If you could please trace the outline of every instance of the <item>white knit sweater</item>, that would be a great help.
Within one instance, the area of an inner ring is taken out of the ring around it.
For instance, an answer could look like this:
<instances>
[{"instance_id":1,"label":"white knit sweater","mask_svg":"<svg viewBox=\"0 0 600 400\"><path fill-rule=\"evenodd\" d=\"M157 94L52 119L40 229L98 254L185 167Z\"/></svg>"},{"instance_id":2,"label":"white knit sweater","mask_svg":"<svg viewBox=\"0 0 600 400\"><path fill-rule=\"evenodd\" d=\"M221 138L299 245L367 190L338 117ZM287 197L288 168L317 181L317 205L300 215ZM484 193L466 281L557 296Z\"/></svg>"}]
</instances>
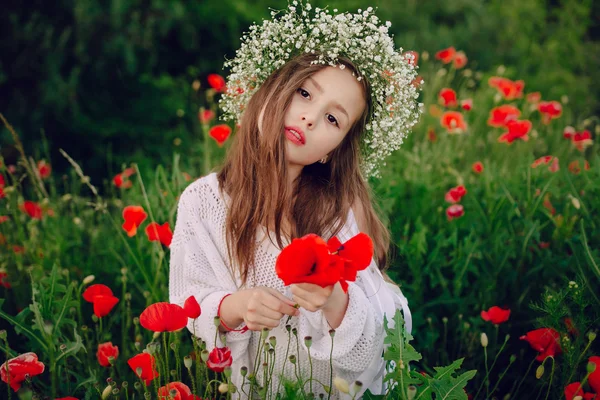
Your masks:
<instances>
[{"instance_id":1,"label":"white knit sweater","mask_svg":"<svg viewBox=\"0 0 600 400\"><path fill-rule=\"evenodd\" d=\"M189 330L208 343L209 352L213 347L216 328L213 322L220 300L227 294L235 292L241 287L240 277L227 255L225 228L229 197L220 191L216 172L195 181L186 188L179 199L177 218L171 247L169 292L171 303L182 305L189 295L194 295L201 306L201 316L187 325ZM368 388L375 394L384 391L382 381L385 364L382 358L384 330L383 325L383 312L391 320L396 308L403 308L407 327L410 331L410 314L405 298L396 286L386 283L373 260L367 269L359 272L356 282L349 282L349 303L343 320L335 332L332 356L333 374L351 383L359 379L363 384L360 394ZM309 355L303 337L312 336L311 354L313 378L325 385L330 386L330 358L331 346L330 327L321 311L311 312L300 308L301 316L291 318L289 324L298 331L298 346L292 334L288 353L297 356L300 376L305 380L310 376ZM275 261L281 250L277 248L273 233L268 233L274 241L268 241L266 228L260 227L257 233L257 247L253 273L249 273L246 287L265 286L273 288L292 299L290 288L285 286L275 273ZM260 332L248 331L244 333L230 332L226 333L226 344L232 351L232 380L239 390L232 398L248 398L240 390L243 379L240 374L240 368L245 365L251 372L260 339ZM269 332L269 336L275 336L277 341L273 364L272 358L268 360L269 368L274 368L271 393L278 389L278 376L282 373L290 379L295 379L295 367L285 358L288 341L285 316L278 327ZM342 231L336 235L342 243L359 232L351 210ZM326 392L321 384L313 380L312 387L315 395ZM258 383L263 384L263 358L257 369ZM349 398L334 388L332 398ZM306 393L310 391L310 382L305 384ZM248 379L243 388L248 394ZM218 337L217 346L222 348L223 344Z\"/></svg>"}]
</instances>

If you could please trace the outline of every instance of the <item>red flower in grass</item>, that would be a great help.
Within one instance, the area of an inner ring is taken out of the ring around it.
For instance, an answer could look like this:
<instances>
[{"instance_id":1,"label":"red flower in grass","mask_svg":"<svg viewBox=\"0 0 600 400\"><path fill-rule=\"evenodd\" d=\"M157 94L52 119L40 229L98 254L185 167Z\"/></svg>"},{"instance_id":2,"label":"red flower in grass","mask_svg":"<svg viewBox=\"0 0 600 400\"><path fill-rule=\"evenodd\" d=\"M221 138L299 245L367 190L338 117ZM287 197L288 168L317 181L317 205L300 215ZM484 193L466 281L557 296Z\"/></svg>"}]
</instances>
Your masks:
<instances>
[{"instance_id":1,"label":"red flower in grass","mask_svg":"<svg viewBox=\"0 0 600 400\"><path fill-rule=\"evenodd\" d=\"M147 236L150 241L159 241L168 248L171 243L173 235L169 223L165 222L162 226L155 222L148 224L145 230Z\"/></svg>"},{"instance_id":2,"label":"red flower in grass","mask_svg":"<svg viewBox=\"0 0 600 400\"><path fill-rule=\"evenodd\" d=\"M97 317L101 318L109 314L112 309L118 303L119 299L114 296L112 290L108 287L102 284L97 284L89 286L84 292L83 295L84 300L93 303L94 313Z\"/></svg>"},{"instance_id":3,"label":"red flower in grass","mask_svg":"<svg viewBox=\"0 0 600 400\"><path fill-rule=\"evenodd\" d=\"M110 367L109 357L114 357L115 360L118 356L119 352L118 346L114 346L111 342L106 342L98 345L97 356L98 361L101 366L106 367Z\"/></svg>"},{"instance_id":4,"label":"red flower in grass","mask_svg":"<svg viewBox=\"0 0 600 400\"><path fill-rule=\"evenodd\" d=\"M520 139L524 141L528 141L528 133L530 132L532 125L531 121L527 120L511 120L506 123L506 127L508 131L502 134L498 139L500 143L504 142L508 144L512 144L515 140Z\"/></svg>"},{"instance_id":5,"label":"red flower in grass","mask_svg":"<svg viewBox=\"0 0 600 400\"><path fill-rule=\"evenodd\" d=\"M90 286L84 291L82 295L85 300L93 304L95 296L112 296L113 294L112 290L108 286L101 284L95 284Z\"/></svg>"},{"instance_id":6,"label":"red flower in grass","mask_svg":"<svg viewBox=\"0 0 600 400\"><path fill-rule=\"evenodd\" d=\"M540 353L536 358L538 361L542 361L549 356L554 356L562 352L559 342L560 340L560 334L552 328L541 328L529 332L525 335L521 336L520 339L528 341L532 348Z\"/></svg>"},{"instance_id":7,"label":"red flower in grass","mask_svg":"<svg viewBox=\"0 0 600 400\"><path fill-rule=\"evenodd\" d=\"M463 51L458 51L454 56L453 60L453 64L455 68L456 69L460 69L464 67L467 63L468 59L466 55Z\"/></svg>"},{"instance_id":8,"label":"red flower in grass","mask_svg":"<svg viewBox=\"0 0 600 400\"><path fill-rule=\"evenodd\" d=\"M427 132L427 139L432 143L437 141L437 136L433 127L430 127Z\"/></svg>"},{"instance_id":9,"label":"red flower in grass","mask_svg":"<svg viewBox=\"0 0 600 400\"><path fill-rule=\"evenodd\" d=\"M568 317L564 319L565 326L567 327L568 332L575 336L578 336L579 334L578 330L575 327L571 318Z\"/></svg>"},{"instance_id":10,"label":"red flower in grass","mask_svg":"<svg viewBox=\"0 0 600 400\"><path fill-rule=\"evenodd\" d=\"M438 97L439 99L439 103L445 107L455 107L458 105L456 92L453 89L449 88L443 88L439 93Z\"/></svg>"},{"instance_id":11,"label":"red flower in grass","mask_svg":"<svg viewBox=\"0 0 600 400\"><path fill-rule=\"evenodd\" d=\"M127 168L122 172L118 174L113 177L113 181L114 185L118 187L118 188L125 189L131 188L133 184L128 178L135 173L135 169L133 168Z\"/></svg>"},{"instance_id":12,"label":"red flower in grass","mask_svg":"<svg viewBox=\"0 0 600 400\"><path fill-rule=\"evenodd\" d=\"M511 105L502 105L492 109L487 122L489 126L496 127L506 127L507 122L513 120L517 120L521 113L519 109Z\"/></svg>"},{"instance_id":13,"label":"red flower in grass","mask_svg":"<svg viewBox=\"0 0 600 400\"><path fill-rule=\"evenodd\" d=\"M450 189L445 195L445 201L451 203L455 203L460 202L462 198L467 192L464 186L460 185Z\"/></svg>"},{"instance_id":14,"label":"red flower in grass","mask_svg":"<svg viewBox=\"0 0 600 400\"><path fill-rule=\"evenodd\" d=\"M161 400L201 400L200 398L192 394L191 389L186 385L181 382L173 382L158 388L158 398Z\"/></svg>"},{"instance_id":15,"label":"red flower in grass","mask_svg":"<svg viewBox=\"0 0 600 400\"><path fill-rule=\"evenodd\" d=\"M589 130L584 130L584 131L580 133L576 132L571 138L573 145L581 152L585 151L586 148L592 145L593 145L593 140L591 138L591 134Z\"/></svg>"},{"instance_id":16,"label":"red flower in grass","mask_svg":"<svg viewBox=\"0 0 600 400\"><path fill-rule=\"evenodd\" d=\"M575 128L571 126L566 126L563 131L563 138L571 140L572 138L572 137L576 132Z\"/></svg>"},{"instance_id":17,"label":"red flower in grass","mask_svg":"<svg viewBox=\"0 0 600 400\"><path fill-rule=\"evenodd\" d=\"M198 117L201 123L206 124L207 124L214 119L215 115L215 114L212 110L206 109L201 109L198 113Z\"/></svg>"},{"instance_id":18,"label":"red flower in grass","mask_svg":"<svg viewBox=\"0 0 600 400\"><path fill-rule=\"evenodd\" d=\"M446 210L447 221L451 221L453 219L461 217L464 215L464 209L462 205L458 204L454 204L449 206Z\"/></svg>"},{"instance_id":19,"label":"red flower in grass","mask_svg":"<svg viewBox=\"0 0 600 400\"><path fill-rule=\"evenodd\" d=\"M49 178L52 169L50 165L45 162L45 160L42 160L37 163L37 171L41 179L45 179Z\"/></svg>"},{"instance_id":20,"label":"red flower in grass","mask_svg":"<svg viewBox=\"0 0 600 400\"><path fill-rule=\"evenodd\" d=\"M566 400L573 400L576 396L580 396L585 400L591 400L596 398L596 394L590 393L585 393L582 388L581 382L575 382L570 384L565 387L564 392Z\"/></svg>"},{"instance_id":21,"label":"red flower in grass","mask_svg":"<svg viewBox=\"0 0 600 400\"><path fill-rule=\"evenodd\" d=\"M228 138L231 133L231 129L228 125L224 124L220 124L222 125L217 125L212 127L209 131L209 135L216 141L219 146L222 146L223 144Z\"/></svg>"},{"instance_id":22,"label":"red flower in grass","mask_svg":"<svg viewBox=\"0 0 600 400\"><path fill-rule=\"evenodd\" d=\"M25 201L21 206L20 204L20 209L30 216L31 218L41 220L42 218L43 213L41 208L39 204L32 201Z\"/></svg>"},{"instance_id":23,"label":"red flower in grass","mask_svg":"<svg viewBox=\"0 0 600 400\"><path fill-rule=\"evenodd\" d=\"M533 93L528 93L526 96L526 101L530 103L536 104L540 102L541 100L541 93L539 92L531 92Z\"/></svg>"},{"instance_id":24,"label":"red flower in grass","mask_svg":"<svg viewBox=\"0 0 600 400\"><path fill-rule=\"evenodd\" d=\"M145 384L148 386L152 380L160 375L156 369L156 361L154 357L148 353L141 353L129 359L127 363L134 372L139 378L144 380ZM141 370L141 374L138 374L138 368L142 369Z\"/></svg>"},{"instance_id":25,"label":"red flower in grass","mask_svg":"<svg viewBox=\"0 0 600 400\"><path fill-rule=\"evenodd\" d=\"M588 363L595 363L595 370L589 375L588 382L591 388L598 394L600 394L600 356L593 356L588 359Z\"/></svg>"},{"instance_id":26,"label":"red flower in grass","mask_svg":"<svg viewBox=\"0 0 600 400\"><path fill-rule=\"evenodd\" d=\"M221 76L217 74L209 74L207 79L210 86L216 90L218 92L224 92L226 89L226 84L225 79Z\"/></svg>"},{"instance_id":27,"label":"red flower in grass","mask_svg":"<svg viewBox=\"0 0 600 400\"><path fill-rule=\"evenodd\" d=\"M507 100L513 100L517 98L521 98L523 96L524 82L523 80L513 81L507 78L501 77L492 77L488 79L488 83L491 87L496 88L501 95Z\"/></svg>"},{"instance_id":28,"label":"red flower in grass","mask_svg":"<svg viewBox=\"0 0 600 400\"><path fill-rule=\"evenodd\" d=\"M58 398L54 400L80 400L74 397L68 396L69 397Z\"/></svg>"},{"instance_id":29,"label":"red flower in grass","mask_svg":"<svg viewBox=\"0 0 600 400\"><path fill-rule=\"evenodd\" d=\"M232 362L231 351L228 347L224 347L220 348L216 347L210 352L207 362L208 368L215 372L219 373L224 371L225 367L231 366Z\"/></svg>"},{"instance_id":30,"label":"red flower in grass","mask_svg":"<svg viewBox=\"0 0 600 400\"><path fill-rule=\"evenodd\" d=\"M177 331L185 327L188 321L188 316L182 307L178 305L165 302L159 302L150 305L144 310L140 316L140 323L142 327L151 331L158 332L168 332Z\"/></svg>"},{"instance_id":31,"label":"red flower in grass","mask_svg":"<svg viewBox=\"0 0 600 400\"><path fill-rule=\"evenodd\" d=\"M6 197L6 195L2 187L0 187L0 199L2 199Z\"/></svg>"},{"instance_id":32,"label":"red flower in grass","mask_svg":"<svg viewBox=\"0 0 600 400\"><path fill-rule=\"evenodd\" d=\"M141 224L147 217L147 215L142 206L128 206L124 208L122 215L125 221L121 227L126 231L128 236L131 237L135 236L137 232L137 229Z\"/></svg>"},{"instance_id":33,"label":"red flower in grass","mask_svg":"<svg viewBox=\"0 0 600 400\"><path fill-rule=\"evenodd\" d=\"M544 156L537 159L531 164L531 168L536 168L541 165L543 164L545 165L550 164L550 163L554 157L549 155L548 156Z\"/></svg>"},{"instance_id":34,"label":"red flower in grass","mask_svg":"<svg viewBox=\"0 0 600 400\"><path fill-rule=\"evenodd\" d=\"M9 380L11 387L15 392L19 390L23 382L26 378L26 376L32 377L40 374L44 372L45 367L43 363L39 361L37 355L31 351L20 355L7 361L0 366L0 376L2 381L8 384Z\"/></svg>"},{"instance_id":35,"label":"red flower in grass","mask_svg":"<svg viewBox=\"0 0 600 400\"><path fill-rule=\"evenodd\" d=\"M493 306L486 311L484 310L481 311L481 316L483 320L492 322L495 325L508 321L511 311L510 309L503 309L497 306Z\"/></svg>"},{"instance_id":36,"label":"red flower in grass","mask_svg":"<svg viewBox=\"0 0 600 400\"><path fill-rule=\"evenodd\" d=\"M419 54L418 52L414 51L407 51L404 53L404 57L405 59L410 65L415 66L418 64Z\"/></svg>"},{"instance_id":37,"label":"red flower in grass","mask_svg":"<svg viewBox=\"0 0 600 400\"><path fill-rule=\"evenodd\" d=\"M344 243L342 244L337 237L331 238L327 243L332 259L332 263L340 263L339 267L341 271L340 285L344 292L347 292L348 286L348 281L355 281L358 272L367 268L370 264L374 253L372 241L369 236L363 233L359 233Z\"/></svg>"},{"instance_id":38,"label":"red flower in grass","mask_svg":"<svg viewBox=\"0 0 600 400\"><path fill-rule=\"evenodd\" d=\"M482 162L478 161L477 161L472 164L472 171L478 174L482 173L484 169Z\"/></svg>"},{"instance_id":39,"label":"red flower in grass","mask_svg":"<svg viewBox=\"0 0 600 400\"><path fill-rule=\"evenodd\" d=\"M442 114L440 122L443 127L447 129L448 133L463 133L467 129L467 125L464 120L463 116L460 112L452 111L447 111Z\"/></svg>"},{"instance_id":40,"label":"red flower in grass","mask_svg":"<svg viewBox=\"0 0 600 400\"><path fill-rule=\"evenodd\" d=\"M6 289L10 289L11 287L11 285L9 281L8 280L8 274L4 271L0 271L0 286L2 286L6 288Z\"/></svg>"},{"instance_id":41,"label":"red flower in grass","mask_svg":"<svg viewBox=\"0 0 600 400\"><path fill-rule=\"evenodd\" d=\"M451 62L456 54L456 49L452 46L450 47L439 51L435 54L435 58L442 61L442 63L447 64Z\"/></svg>"},{"instance_id":42,"label":"red flower in grass","mask_svg":"<svg viewBox=\"0 0 600 400\"><path fill-rule=\"evenodd\" d=\"M465 100L461 100L460 103L461 108L465 110L465 111L469 111L472 109L473 105L473 100L471 99L463 99Z\"/></svg>"},{"instance_id":43,"label":"red flower in grass","mask_svg":"<svg viewBox=\"0 0 600 400\"><path fill-rule=\"evenodd\" d=\"M183 308L188 318L194 319L198 318L201 314L201 309L199 304L195 297L196 296L191 295L193 296L188 297L184 303L184 304Z\"/></svg>"},{"instance_id":44,"label":"red flower in grass","mask_svg":"<svg viewBox=\"0 0 600 400\"><path fill-rule=\"evenodd\" d=\"M0 172L0 188L6 187L5 186L5 181L4 177Z\"/></svg>"},{"instance_id":45,"label":"red flower in grass","mask_svg":"<svg viewBox=\"0 0 600 400\"><path fill-rule=\"evenodd\" d=\"M542 114L542 122L545 124L549 124L553 118L554 119L559 118L562 114L562 106L559 102L555 101L551 101L547 102L543 101L538 104L537 110Z\"/></svg>"},{"instance_id":46,"label":"red flower in grass","mask_svg":"<svg viewBox=\"0 0 600 400\"><path fill-rule=\"evenodd\" d=\"M312 283L325 287L334 284L339 281L341 274L341 266L337 263L332 263L327 243L320 237L314 234L307 234L301 238L293 239L291 243L283 249L277 258L275 269L279 278L283 280L285 286L297 283Z\"/></svg>"},{"instance_id":47,"label":"red flower in grass","mask_svg":"<svg viewBox=\"0 0 600 400\"><path fill-rule=\"evenodd\" d=\"M0 224L1 224L8 221L10 219L9 216L0 216Z\"/></svg>"}]
</instances>

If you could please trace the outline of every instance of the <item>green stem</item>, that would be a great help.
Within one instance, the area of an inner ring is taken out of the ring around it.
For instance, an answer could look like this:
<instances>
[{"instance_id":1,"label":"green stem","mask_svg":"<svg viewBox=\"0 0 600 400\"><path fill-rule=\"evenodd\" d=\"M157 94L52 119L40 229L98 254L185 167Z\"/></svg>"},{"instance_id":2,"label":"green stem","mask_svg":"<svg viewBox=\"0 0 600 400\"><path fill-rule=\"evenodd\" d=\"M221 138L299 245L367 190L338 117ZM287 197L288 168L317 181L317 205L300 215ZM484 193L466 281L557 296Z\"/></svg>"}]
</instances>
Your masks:
<instances>
[{"instance_id":1,"label":"green stem","mask_svg":"<svg viewBox=\"0 0 600 400\"><path fill-rule=\"evenodd\" d=\"M517 387L515 391L511 396L511 398L518 398L516 395L519 391L522 384L527 377L533 365L536 360L537 356L533 358L529 365L527 370L523 376Z\"/></svg>"},{"instance_id":2,"label":"green stem","mask_svg":"<svg viewBox=\"0 0 600 400\"><path fill-rule=\"evenodd\" d=\"M507 372L510 367L513 363L514 362L512 358L511 359L509 363L509 364L501 374L498 379L489 396L491 396L495 391L497 389L500 382L503 378Z\"/></svg>"},{"instance_id":3,"label":"green stem","mask_svg":"<svg viewBox=\"0 0 600 400\"><path fill-rule=\"evenodd\" d=\"M326 399L330 400L332 389L333 368L332 355L333 351L334 339L334 335L330 335L331 337L331 341L330 360L330 376L329 383L328 398Z\"/></svg>"},{"instance_id":4,"label":"green stem","mask_svg":"<svg viewBox=\"0 0 600 400\"><path fill-rule=\"evenodd\" d=\"M483 387L485 383L488 378L490 369L489 370L488 362L487 347L484 347L484 356L485 362L486 374L475 396L474 395L474 399L477 399L479 394L483 388Z\"/></svg>"},{"instance_id":5,"label":"green stem","mask_svg":"<svg viewBox=\"0 0 600 400\"><path fill-rule=\"evenodd\" d=\"M282 379L285 374L285 366L287 365L289 350L291 338L291 328L289 332L288 330L288 341L284 360L284 364L282 368L282 374L280 375L276 393L280 393L279 392L281 385L283 379Z\"/></svg>"},{"instance_id":6,"label":"green stem","mask_svg":"<svg viewBox=\"0 0 600 400\"><path fill-rule=\"evenodd\" d=\"M547 392L545 399L546 400L547 400L552 386L553 377L555 370L555 362L554 357L551 356L550 358L552 359L552 366L550 379Z\"/></svg>"},{"instance_id":7,"label":"green stem","mask_svg":"<svg viewBox=\"0 0 600 400\"><path fill-rule=\"evenodd\" d=\"M308 352L308 356L310 368L310 379L309 377L310 383L310 393L314 394L313 389L312 380L313 382L313 370L312 359L310 351L310 347L307 347Z\"/></svg>"}]
</instances>

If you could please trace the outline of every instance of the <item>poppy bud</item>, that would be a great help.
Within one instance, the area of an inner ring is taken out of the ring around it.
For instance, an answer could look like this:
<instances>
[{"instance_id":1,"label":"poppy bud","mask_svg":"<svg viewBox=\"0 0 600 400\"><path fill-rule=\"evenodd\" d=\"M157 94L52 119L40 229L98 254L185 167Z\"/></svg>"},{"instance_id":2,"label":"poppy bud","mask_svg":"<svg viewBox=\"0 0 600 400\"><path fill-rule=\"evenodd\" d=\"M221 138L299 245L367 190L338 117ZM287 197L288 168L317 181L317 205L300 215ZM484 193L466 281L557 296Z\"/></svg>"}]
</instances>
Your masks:
<instances>
[{"instance_id":1,"label":"poppy bud","mask_svg":"<svg viewBox=\"0 0 600 400\"><path fill-rule=\"evenodd\" d=\"M311 336L307 336L304 338L304 342L307 348L310 348L312 344L312 338Z\"/></svg>"},{"instance_id":2,"label":"poppy bud","mask_svg":"<svg viewBox=\"0 0 600 400\"><path fill-rule=\"evenodd\" d=\"M287 324L285 326L286 331L289 332L291 331L291 325Z\"/></svg>"},{"instance_id":3,"label":"poppy bud","mask_svg":"<svg viewBox=\"0 0 600 400\"><path fill-rule=\"evenodd\" d=\"M296 336L297 336L297 328L292 328L292 334Z\"/></svg>"},{"instance_id":4,"label":"poppy bud","mask_svg":"<svg viewBox=\"0 0 600 400\"><path fill-rule=\"evenodd\" d=\"M140 391L141 391L142 387L140 382L135 382L134 385L135 390Z\"/></svg>"},{"instance_id":5,"label":"poppy bud","mask_svg":"<svg viewBox=\"0 0 600 400\"><path fill-rule=\"evenodd\" d=\"M262 327L261 336L261 340L265 340L267 338L269 331L269 329L265 327L263 329Z\"/></svg>"},{"instance_id":6,"label":"poppy bud","mask_svg":"<svg viewBox=\"0 0 600 400\"><path fill-rule=\"evenodd\" d=\"M141 342L137 341L134 344L135 347L137 351L141 351Z\"/></svg>"},{"instance_id":7,"label":"poppy bud","mask_svg":"<svg viewBox=\"0 0 600 400\"><path fill-rule=\"evenodd\" d=\"M120 391L119 388L113 388L112 390L112 394L114 395L118 395Z\"/></svg>"},{"instance_id":8,"label":"poppy bud","mask_svg":"<svg viewBox=\"0 0 600 400\"><path fill-rule=\"evenodd\" d=\"M218 328L220 325L220 318L219 316L215 316L213 320L214 325Z\"/></svg>"},{"instance_id":9,"label":"poppy bud","mask_svg":"<svg viewBox=\"0 0 600 400\"><path fill-rule=\"evenodd\" d=\"M0 330L0 339L2 340L6 340L7 338L7 334L6 330L2 329L4 330Z\"/></svg>"},{"instance_id":10,"label":"poppy bud","mask_svg":"<svg viewBox=\"0 0 600 400\"><path fill-rule=\"evenodd\" d=\"M111 385L107 385L107 386L103 391L101 396L103 400L108 399L111 394L112 390L112 386Z\"/></svg>"},{"instance_id":11,"label":"poppy bud","mask_svg":"<svg viewBox=\"0 0 600 400\"><path fill-rule=\"evenodd\" d=\"M540 364L536 370L536 374L535 372L536 379L540 379L543 375L545 370L543 364Z\"/></svg>"},{"instance_id":12,"label":"poppy bud","mask_svg":"<svg viewBox=\"0 0 600 400\"><path fill-rule=\"evenodd\" d=\"M127 381L123 381L121 387L125 389L128 387L128 383Z\"/></svg>"},{"instance_id":13,"label":"poppy bud","mask_svg":"<svg viewBox=\"0 0 600 400\"><path fill-rule=\"evenodd\" d=\"M329 332L330 337L332 337L332 339L335 335L335 331L334 329L330 329Z\"/></svg>"},{"instance_id":14,"label":"poppy bud","mask_svg":"<svg viewBox=\"0 0 600 400\"><path fill-rule=\"evenodd\" d=\"M586 368L588 373L591 374L599 367L596 364L596 363L590 361L589 363L588 361Z\"/></svg>"},{"instance_id":15,"label":"poppy bud","mask_svg":"<svg viewBox=\"0 0 600 400\"><path fill-rule=\"evenodd\" d=\"M597 335L595 332L589 332L588 334L588 338L590 342L594 341Z\"/></svg>"},{"instance_id":16,"label":"poppy bud","mask_svg":"<svg viewBox=\"0 0 600 400\"><path fill-rule=\"evenodd\" d=\"M513 353L513 355L511 355L509 360L511 364L515 362L516 361L516 357Z\"/></svg>"},{"instance_id":17,"label":"poppy bud","mask_svg":"<svg viewBox=\"0 0 600 400\"><path fill-rule=\"evenodd\" d=\"M408 388L407 392L408 396L408 400L413 400L417 392L417 388L413 385L410 385Z\"/></svg>"},{"instance_id":18,"label":"poppy bud","mask_svg":"<svg viewBox=\"0 0 600 400\"><path fill-rule=\"evenodd\" d=\"M150 400L151 398L151 394L150 392L146 392L144 393L144 397L146 400Z\"/></svg>"},{"instance_id":19,"label":"poppy bud","mask_svg":"<svg viewBox=\"0 0 600 400\"><path fill-rule=\"evenodd\" d=\"M242 377L245 377L247 375L248 369L246 366L242 366L240 369L240 373Z\"/></svg>"},{"instance_id":20,"label":"poppy bud","mask_svg":"<svg viewBox=\"0 0 600 400\"><path fill-rule=\"evenodd\" d=\"M289 356L289 360L292 364L296 364L296 356L293 354Z\"/></svg>"},{"instance_id":21,"label":"poppy bud","mask_svg":"<svg viewBox=\"0 0 600 400\"><path fill-rule=\"evenodd\" d=\"M132 321L134 325L139 325L139 317L134 317Z\"/></svg>"},{"instance_id":22,"label":"poppy bud","mask_svg":"<svg viewBox=\"0 0 600 400\"><path fill-rule=\"evenodd\" d=\"M88 285L89 284L95 280L95 276L93 275L89 275L85 277L82 282L84 285Z\"/></svg>"},{"instance_id":23,"label":"poppy bud","mask_svg":"<svg viewBox=\"0 0 600 400\"><path fill-rule=\"evenodd\" d=\"M447 317L443 317L442 320L442 321L445 325L446 323L447 325L448 319Z\"/></svg>"},{"instance_id":24,"label":"poppy bud","mask_svg":"<svg viewBox=\"0 0 600 400\"><path fill-rule=\"evenodd\" d=\"M178 377L177 376L177 370L174 369L170 371L170 375L174 378Z\"/></svg>"},{"instance_id":25,"label":"poppy bud","mask_svg":"<svg viewBox=\"0 0 600 400\"><path fill-rule=\"evenodd\" d=\"M208 350L203 350L201 353L201 360L202 358L203 362L206 362L207 361L209 357L209 353Z\"/></svg>"},{"instance_id":26,"label":"poppy bud","mask_svg":"<svg viewBox=\"0 0 600 400\"><path fill-rule=\"evenodd\" d=\"M270 336L269 338L269 342L272 347L276 347L276 345L277 341L275 336Z\"/></svg>"},{"instance_id":27,"label":"poppy bud","mask_svg":"<svg viewBox=\"0 0 600 400\"><path fill-rule=\"evenodd\" d=\"M97 323L98 321L98 317L94 314L93 313L92 318L93 322Z\"/></svg>"},{"instance_id":28,"label":"poppy bud","mask_svg":"<svg viewBox=\"0 0 600 400\"><path fill-rule=\"evenodd\" d=\"M224 371L224 375L228 378L230 378L232 374L232 371L230 366L226 366L228 367L225 367L223 373Z\"/></svg>"},{"instance_id":29,"label":"poppy bud","mask_svg":"<svg viewBox=\"0 0 600 400\"><path fill-rule=\"evenodd\" d=\"M228 392L228 387L227 383L224 383L224 382L220 384L218 388L218 391L223 394Z\"/></svg>"},{"instance_id":30,"label":"poppy bud","mask_svg":"<svg viewBox=\"0 0 600 400\"><path fill-rule=\"evenodd\" d=\"M486 334L487 333L481 333L481 337L480 339L482 347L486 348L488 345L488 338Z\"/></svg>"},{"instance_id":31,"label":"poppy bud","mask_svg":"<svg viewBox=\"0 0 600 400\"><path fill-rule=\"evenodd\" d=\"M362 382L357 380L357 381L354 382L352 386L352 390L353 394L357 394L360 390L362 388L363 384Z\"/></svg>"},{"instance_id":32,"label":"poppy bud","mask_svg":"<svg viewBox=\"0 0 600 400\"><path fill-rule=\"evenodd\" d=\"M153 340L155 340L159 338L161 333L162 332L154 332L153 336Z\"/></svg>"},{"instance_id":33,"label":"poppy bud","mask_svg":"<svg viewBox=\"0 0 600 400\"><path fill-rule=\"evenodd\" d=\"M193 364L192 358L189 356L185 356L184 359L184 364L187 369L190 369L192 366L192 362Z\"/></svg>"},{"instance_id":34,"label":"poppy bud","mask_svg":"<svg viewBox=\"0 0 600 400\"><path fill-rule=\"evenodd\" d=\"M333 380L333 385L341 392L347 394L349 394L349 385L347 381L342 378L336 376Z\"/></svg>"},{"instance_id":35,"label":"poppy bud","mask_svg":"<svg viewBox=\"0 0 600 400\"><path fill-rule=\"evenodd\" d=\"M156 354L159 350L160 348L160 344L156 342L151 342L146 346L148 354L152 355Z\"/></svg>"}]
</instances>

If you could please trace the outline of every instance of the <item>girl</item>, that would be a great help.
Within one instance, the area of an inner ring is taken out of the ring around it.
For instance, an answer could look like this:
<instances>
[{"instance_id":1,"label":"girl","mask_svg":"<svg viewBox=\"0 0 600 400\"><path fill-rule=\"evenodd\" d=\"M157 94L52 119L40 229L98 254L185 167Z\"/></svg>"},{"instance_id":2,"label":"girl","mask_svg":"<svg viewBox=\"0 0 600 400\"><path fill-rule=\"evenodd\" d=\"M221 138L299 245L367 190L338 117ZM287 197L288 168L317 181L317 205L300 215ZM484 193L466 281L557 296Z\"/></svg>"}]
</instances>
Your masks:
<instances>
[{"instance_id":1,"label":"girl","mask_svg":"<svg viewBox=\"0 0 600 400\"><path fill-rule=\"evenodd\" d=\"M209 352L214 346L216 329L225 334L232 357L232 380L242 398L250 397L248 379L242 376L242 366L256 373L257 382L269 393L282 392L278 376L304 381L304 392L325 393L332 374L349 382L362 382L354 390L359 398L368 388L374 394L382 393L385 363L382 357L384 333L383 316L391 320L397 308L403 309L408 331L411 323L407 303L399 288L385 278L389 233L374 211L365 175L377 173L373 164L398 146L404 134L416 121L415 89L410 84L415 74L411 63L394 51L391 39L369 10L358 14L339 14L335 17L316 9L316 18L309 19L306 12L312 9L307 3L299 15L296 1L280 20L253 27L233 62L233 69L222 105L226 114L241 122L222 168L190 184L180 197L170 260L170 302L182 305L188 296L196 296L203 314L187 327L207 343ZM360 272L345 294L338 284L324 288L313 284L296 284L285 287L275 272L275 262L282 249L294 239L314 232L326 240L336 235L342 243L360 232L365 232L373 239L375 256L368 268ZM257 349L265 343L264 328L269 329L273 350L268 358L256 360ZM332 387L332 398L345 398L345 394ZM331 47L345 54L332 57ZM218 329L213 322L215 316L221 317ZM290 354L296 358L295 365L289 361ZM225 346L218 336L216 346Z\"/></svg>"}]
</instances>

